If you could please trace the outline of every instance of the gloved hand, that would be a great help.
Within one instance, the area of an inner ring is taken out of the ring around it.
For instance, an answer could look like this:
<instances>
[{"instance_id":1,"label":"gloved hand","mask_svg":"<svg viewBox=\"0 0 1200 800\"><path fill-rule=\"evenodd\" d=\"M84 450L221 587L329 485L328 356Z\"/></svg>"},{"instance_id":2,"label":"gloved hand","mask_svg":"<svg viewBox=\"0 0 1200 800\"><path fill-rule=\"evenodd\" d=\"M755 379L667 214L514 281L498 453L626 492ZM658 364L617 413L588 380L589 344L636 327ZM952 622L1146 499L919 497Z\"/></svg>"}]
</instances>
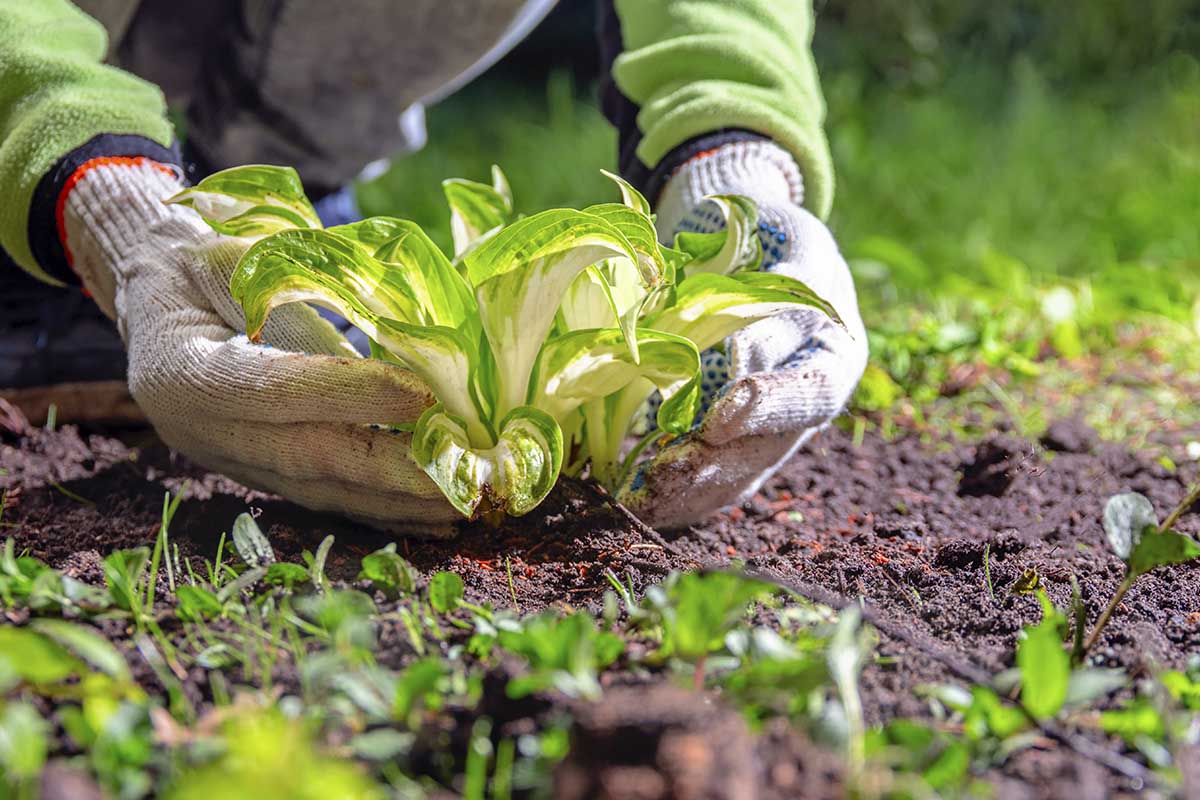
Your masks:
<instances>
[{"instance_id":1,"label":"gloved hand","mask_svg":"<svg viewBox=\"0 0 1200 800\"><path fill-rule=\"evenodd\" d=\"M167 445L250 486L277 492L308 508L338 512L374 526L428 535L449 536L459 516L409 456L410 436L368 426L373 422L413 422L432 400L426 386L410 372L378 360L362 359L337 331L307 306L292 303L273 312L263 334L264 345L251 344L244 334L244 317L227 286L244 244L218 238L192 210L160 202L184 188L168 167L143 159L102 159L85 164L74 176L63 207L65 242L75 270L104 312L115 320L128 352L130 392Z\"/></svg>"},{"instance_id":2,"label":"gloved hand","mask_svg":"<svg viewBox=\"0 0 1200 800\"><path fill-rule=\"evenodd\" d=\"M804 192L800 172L791 155L777 145L765 141L732 143L686 162L667 183L658 204L658 233L666 244L680 231L713 231L721 224L718 213L702 199L712 194L742 194L758 204L764 268L802 280L833 305L847 327L842 328L814 309L789 312L748 326L726 340L725 354L713 351L703 354L704 370L711 403L700 424L691 433L671 443L638 470L620 493L620 499L648 524L665 528L681 527L701 520L718 509L747 499L798 448L844 409L867 362L867 337L859 314L852 276L827 227L800 205Z\"/></svg>"}]
</instances>

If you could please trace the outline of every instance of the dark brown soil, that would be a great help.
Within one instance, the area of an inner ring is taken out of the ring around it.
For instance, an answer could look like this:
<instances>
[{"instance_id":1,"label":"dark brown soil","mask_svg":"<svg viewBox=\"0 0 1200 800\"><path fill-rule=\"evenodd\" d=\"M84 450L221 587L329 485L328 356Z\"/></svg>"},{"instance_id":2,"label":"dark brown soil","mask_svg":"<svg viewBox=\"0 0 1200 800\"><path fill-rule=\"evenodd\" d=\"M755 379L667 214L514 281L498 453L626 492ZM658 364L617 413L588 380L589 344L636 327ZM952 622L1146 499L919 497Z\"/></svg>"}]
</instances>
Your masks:
<instances>
[{"instance_id":1,"label":"dark brown soil","mask_svg":"<svg viewBox=\"0 0 1200 800\"><path fill-rule=\"evenodd\" d=\"M651 688L621 687L608 690L603 703L586 704L575 710L570 754L556 772L555 795L563 800L582 800L599 796L698 799L724 797L750 797L760 783L753 741L740 714L707 698L697 699L693 693L667 684Z\"/></svg>"},{"instance_id":2,"label":"dark brown soil","mask_svg":"<svg viewBox=\"0 0 1200 800\"><path fill-rule=\"evenodd\" d=\"M386 535L255 492L175 458L149 434L86 435L76 429L0 431L0 488L8 488L3 532L32 554L85 579L99 577L99 557L110 550L150 543L158 526L164 491L187 487L170 533L185 555L210 556L237 513L251 509L281 558L294 559L330 533L337 538L327 566L332 577L353 581L361 556L396 538L401 552L425 574L448 569L463 575L470 600L512 607L508 573L521 612L553 605L596 608L607 586L607 568L643 587L671 570L737 563L835 606L860 600L880 632L879 661L865 670L863 689L870 722L930 713L917 687L993 673L1011 665L1018 630L1040 618L1036 598L1010 592L1019 577L1033 569L1056 605L1069 603L1071 576L1078 578L1090 618L1094 620L1121 577L1121 565L1106 546L1100 518L1105 499L1120 491L1142 491L1162 514L1179 502L1197 472L1193 463L1173 471L1114 445L1098 443L1094 433L1073 422L1052 426L1042 444L999 435L975 444L912 437L890 442L869 435L856 447L845 433L832 429L791 462L749 504L684 533L663 538L641 525L589 484L565 480L539 511L497 529L469 525L455 542L431 542ZM573 736L578 745L559 774L561 797L741 797L744 783L766 797L837 796L837 765L792 731L773 727L754 737L718 702L685 700L670 687L610 688L601 707L577 711ZM1181 666L1200 646L1200 567L1165 568L1141 579L1128 594L1096 649L1094 661L1141 673L1154 665ZM1002 798L1136 795L1139 784L1048 736L1041 745L1017 755L990 776ZM1121 752L1120 744L1093 733L1084 735L1099 751ZM1197 532L1200 516L1184 516L1179 529Z\"/></svg>"}]
</instances>

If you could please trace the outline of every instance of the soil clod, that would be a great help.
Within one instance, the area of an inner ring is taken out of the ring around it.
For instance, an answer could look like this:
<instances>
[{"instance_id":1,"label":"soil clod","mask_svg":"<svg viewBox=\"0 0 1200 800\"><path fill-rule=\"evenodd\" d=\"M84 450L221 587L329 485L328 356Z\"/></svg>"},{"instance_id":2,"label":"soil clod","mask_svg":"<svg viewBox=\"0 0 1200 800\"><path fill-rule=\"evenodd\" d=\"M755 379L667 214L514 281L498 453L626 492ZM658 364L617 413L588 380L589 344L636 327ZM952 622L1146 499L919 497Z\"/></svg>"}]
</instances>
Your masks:
<instances>
[{"instance_id":1,"label":"soil clod","mask_svg":"<svg viewBox=\"0 0 1200 800\"><path fill-rule=\"evenodd\" d=\"M1048 449L1053 451L1079 454L1091 452L1096 446L1099 440L1095 430L1078 418L1067 418L1054 421L1050 424L1040 440L1041 444Z\"/></svg>"},{"instance_id":2,"label":"soil clod","mask_svg":"<svg viewBox=\"0 0 1200 800\"><path fill-rule=\"evenodd\" d=\"M602 701L580 707L574 715L571 752L555 774L555 796L563 800L606 798L613 800L711 800L755 797L761 770L749 732L739 713L707 697L666 684L609 689Z\"/></svg>"},{"instance_id":3,"label":"soil clod","mask_svg":"<svg viewBox=\"0 0 1200 800\"><path fill-rule=\"evenodd\" d=\"M979 497L986 496L999 497L1006 492L1018 475L1022 462L1020 447L1007 439L995 438L984 441L977 446L972 459L963 463L961 467L962 475L959 482L958 493L963 496Z\"/></svg>"}]
</instances>

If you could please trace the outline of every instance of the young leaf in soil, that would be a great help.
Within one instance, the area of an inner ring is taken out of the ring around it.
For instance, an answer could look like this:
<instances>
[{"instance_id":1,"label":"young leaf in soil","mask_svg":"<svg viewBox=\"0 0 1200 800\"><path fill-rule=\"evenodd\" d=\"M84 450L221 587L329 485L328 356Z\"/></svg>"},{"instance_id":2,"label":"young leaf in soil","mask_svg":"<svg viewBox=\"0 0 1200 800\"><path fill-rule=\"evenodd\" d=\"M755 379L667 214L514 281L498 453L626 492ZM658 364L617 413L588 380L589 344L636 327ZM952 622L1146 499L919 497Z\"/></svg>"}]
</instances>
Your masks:
<instances>
[{"instance_id":1,"label":"young leaf in soil","mask_svg":"<svg viewBox=\"0 0 1200 800\"><path fill-rule=\"evenodd\" d=\"M1162 713L1146 698L1138 698L1121 708L1102 712L1100 719L1102 731L1117 735L1135 747L1147 740L1157 742L1165 737L1166 728Z\"/></svg>"},{"instance_id":2,"label":"young leaf in soil","mask_svg":"<svg viewBox=\"0 0 1200 800\"><path fill-rule=\"evenodd\" d=\"M1130 679L1123 669L1116 668L1075 668L1071 673L1064 707L1068 709L1086 708L1116 691L1129 685Z\"/></svg>"},{"instance_id":3,"label":"young leaf in soil","mask_svg":"<svg viewBox=\"0 0 1200 800\"><path fill-rule=\"evenodd\" d=\"M10 676L12 683L21 682L41 686L56 684L78 674L81 664L64 647L32 630L12 627L0 627L0 670L0 674Z\"/></svg>"},{"instance_id":4,"label":"young leaf in soil","mask_svg":"<svg viewBox=\"0 0 1200 800\"><path fill-rule=\"evenodd\" d=\"M305 596L296 599L295 604L298 611L328 633L334 650L352 661L369 660L376 642L375 627L372 617L377 611L374 601L365 593L350 589L331 589L324 593Z\"/></svg>"},{"instance_id":5,"label":"young leaf in soil","mask_svg":"<svg viewBox=\"0 0 1200 800\"><path fill-rule=\"evenodd\" d=\"M448 613L456 609L462 601L464 596L464 585L461 577L455 573L443 571L435 574L430 580L428 590L429 602L435 610L441 613Z\"/></svg>"},{"instance_id":6,"label":"young leaf in soil","mask_svg":"<svg viewBox=\"0 0 1200 800\"><path fill-rule=\"evenodd\" d=\"M139 586L146 572L150 551L145 547L115 551L103 559L103 570L107 587L116 605L123 610L137 613L141 612L141 596Z\"/></svg>"},{"instance_id":7,"label":"young leaf in soil","mask_svg":"<svg viewBox=\"0 0 1200 800\"><path fill-rule=\"evenodd\" d=\"M393 703L393 714L395 718L412 726L413 716L426 707L436 707L440 704L447 672L445 665L439 659L425 659L408 666L396 682Z\"/></svg>"},{"instance_id":8,"label":"young leaf in soil","mask_svg":"<svg viewBox=\"0 0 1200 800\"><path fill-rule=\"evenodd\" d=\"M92 666L116 680L126 682L132 681L131 672L123 656L109 641L93 629L64 620L47 618L34 620L30 624L30 628L54 641Z\"/></svg>"},{"instance_id":9,"label":"young leaf in soil","mask_svg":"<svg viewBox=\"0 0 1200 800\"><path fill-rule=\"evenodd\" d=\"M814 692L829 685L830 679L826 641L809 643L804 649L785 642L782 647L773 645L768 652L756 653L751 657L744 657L738 667L719 676L719 684L722 696L736 705L753 725L769 717L783 716L789 719L811 713L817 706L813 705ZM754 629L750 638L760 638L766 629ZM818 705L825 700L824 693L819 693Z\"/></svg>"},{"instance_id":10,"label":"young leaf in soil","mask_svg":"<svg viewBox=\"0 0 1200 800\"><path fill-rule=\"evenodd\" d=\"M167 794L173 800L209 800L216 797L229 797L231 787L238 789L236 797L293 798L300 800L317 800L327 798L344 798L348 800L373 800L387 796L383 789L354 764L322 752L313 738L310 726L299 724L275 708L247 707L243 705L226 716L219 729L224 746L216 758L178 772Z\"/></svg>"},{"instance_id":11,"label":"young leaf in soil","mask_svg":"<svg viewBox=\"0 0 1200 800\"><path fill-rule=\"evenodd\" d=\"M1159 680L1167 690L1169 694L1185 708L1192 711L1200 711L1200 663L1194 657L1188 672L1173 670L1165 671L1159 676Z\"/></svg>"},{"instance_id":12,"label":"young leaf in soil","mask_svg":"<svg viewBox=\"0 0 1200 800\"><path fill-rule=\"evenodd\" d=\"M268 567L263 579L267 584L282 586L289 589L310 579L309 570L298 564L287 562L274 562Z\"/></svg>"},{"instance_id":13,"label":"young leaf in soil","mask_svg":"<svg viewBox=\"0 0 1200 800\"><path fill-rule=\"evenodd\" d=\"M1200 483L1198 483L1160 525L1150 500L1137 493L1125 493L1111 497L1105 507L1103 518L1105 533L1112 549L1126 564L1124 576L1081 649L1076 649L1076 661L1080 661L1095 644L1115 610L1138 577L1160 566L1185 563L1200 558L1200 544L1192 536L1171 530L1171 526L1200 498Z\"/></svg>"},{"instance_id":14,"label":"young leaf in soil","mask_svg":"<svg viewBox=\"0 0 1200 800\"><path fill-rule=\"evenodd\" d=\"M215 593L201 586L187 584L177 587L176 598L180 617L185 620L197 622L218 617L224 612L224 605Z\"/></svg>"},{"instance_id":15,"label":"young leaf in soil","mask_svg":"<svg viewBox=\"0 0 1200 800\"><path fill-rule=\"evenodd\" d=\"M51 730L49 724L33 705L26 702L10 702L0 708L0 789L11 787L16 798L38 796L38 780L47 758Z\"/></svg>"},{"instance_id":16,"label":"young leaf in soil","mask_svg":"<svg viewBox=\"0 0 1200 800\"><path fill-rule=\"evenodd\" d=\"M870 631L861 625L861 612L857 606L851 605L841 611L838 623L829 645L828 660L830 674L837 688L846 727L846 747L847 761L852 783L856 783L861 777L865 762L865 726L861 696L858 687L859 675L873 649L874 644Z\"/></svg>"},{"instance_id":17,"label":"young leaf in soil","mask_svg":"<svg viewBox=\"0 0 1200 800\"><path fill-rule=\"evenodd\" d=\"M1067 698L1071 672L1069 656L1063 646L1063 632L1066 621L1064 616L1055 609L1043 590L1039 590L1039 598L1043 611L1042 621L1038 625L1025 628L1018 642L1016 659L1021 675L1021 703L1037 719L1047 719L1056 715L1063 706Z\"/></svg>"},{"instance_id":18,"label":"young leaf in soil","mask_svg":"<svg viewBox=\"0 0 1200 800\"><path fill-rule=\"evenodd\" d=\"M1103 526L1111 548L1122 561L1128 561L1136 543L1140 540L1145 530L1158 525L1158 520L1151 503L1146 497L1138 493L1126 493L1112 496L1105 506L1103 517Z\"/></svg>"},{"instance_id":19,"label":"young leaf in soil","mask_svg":"<svg viewBox=\"0 0 1200 800\"><path fill-rule=\"evenodd\" d=\"M314 587L319 592L325 592L328 587L328 580L325 574L325 564L334 541L333 535L327 535L318 546L315 556L304 550L302 555L308 566L309 577Z\"/></svg>"},{"instance_id":20,"label":"young leaf in soil","mask_svg":"<svg viewBox=\"0 0 1200 800\"><path fill-rule=\"evenodd\" d=\"M896 774L903 776L918 776L929 789L941 796L973 796L964 786L970 778L972 755L970 740L954 736L933 726L913 720L899 719L868 732L866 739L866 756L874 762L884 761Z\"/></svg>"},{"instance_id":21,"label":"young leaf in soil","mask_svg":"<svg viewBox=\"0 0 1200 800\"><path fill-rule=\"evenodd\" d=\"M1200 658L1193 657L1185 670L1167 670L1160 673L1153 680L1139 681L1139 695L1119 708L1105 711L1100 716L1100 726L1105 732L1119 736L1127 743L1142 753L1150 763L1163 770L1165 775L1170 776L1172 767L1178 768L1194 760L1193 753L1197 713L1200 709Z\"/></svg>"},{"instance_id":22,"label":"young leaf in soil","mask_svg":"<svg viewBox=\"0 0 1200 800\"><path fill-rule=\"evenodd\" d=\"M669 585L657 608L662 624L662 641L657 654L659 658L676 657L694 665L694 688L703 689L706 658L710 652L723 647L725 635L747 615L750 603L774 593L776 587L761 581L732 573L713 571L704 573L686 573ZM648 593L648 597L653 598L657 595Z\"/></svg>"},{"instance_id":23,"label":"young leaf in soil","mask_svg":"<svg viewBox=\"0 0 1200 800\"><path fill-rule=\"evenodd\" d=\"M368 335L374 355L417 373L437 401L417 419L381 419L385 423L412 425L411 454L455 509L469 518L527 514L545 498L573 453L569 469L576 475L591 461L593 475L612 489L629 471L621 461L622 444L643 403L656 391L663 397L655 421L665 435L687 433L700 409L700 352L754 321L806 306L838 319L831 306L801 282L778 274L754 272L761 258L755 204L742 197L710 198L727 223L724 231L682 237L679 250L659 245L647 199L616 175L623 202L599 204L581 210L553 209L515 220L511 193L502 172L494 168L492 186L453 179L444 184L454 231L455 261L451 261L415 223L383 216L322 230L293 169L250 165L217 173L168 201L192 206L216 232L253 242L239 260L230 282L231 294L245 311L247 336L257 341L269 314L279 305L306 300L336 311Z\"/></svg>"},{"instance_id":24,"label":"young leaf in soil","mask_svg":"<svg viewBox=\"0 0 1200 800\"><path fill-rule=\"evenodd\" d=\"M275 561L274 553L269 541L263 533L254 518L249 513L241 513L236 517L233 527L233 545L245 564L250 567L266 567Z\"/></svg>"},{"instance_id":25,"label":"young leaf in soil","mask_svg":"<svg viewBox=\"0 0 1200 800\"><path fill-rule=\"evenodd\" d=\"M1136 544L1128 560L1129 571L1135 578L1157 567L1188 562L1200 556L1200 545L1191 536L1168 530L1162 531L1149 528Z\"/></svg>"},{"instance_id":26,"label":"young leaf in soil","mask_svg":"<svg viewBox=\"0 0 1200 800\"><path fill-rule=\"evenodd\" d=\"M9 537L0 551L0 599L5 607L24 606L36 611L45 612L71 608L99 611L107 608L113 603L108 591L62 574L35 558L15 555L15 541Z\"/></svg>"},{"instance_id":27,"label":"young leaf in soil","mask_svg":"<svg viewBox=\"0 0 1200 800\"><path fill-rule=\"evenodd\" d=\"M509 697L520 698L537 691L553 688L569 696L596 699L600 696L599 672L618 658L624 649L624 643L620 637L606 631L598 630L591 616L581 611L562 618L553 613L545 613L526 619L513 629L500 629L497 640L501 647L524 658L530 667L530 673L511 679L506 689Z\"/></svg>"},{"instance_id":28,"label":"young leaf in soil","mask_svg":"<svg viewBox=\"0 0 1200 800\"><path fill-rule=\"evenodd\" d=\"M379 590L392 599L402 594L411 594L415 591L418 573L410 563L396 553L396 546L394 542L362 558L358 580L370 580L375 589Z\"/></svg>"}]
</instances>

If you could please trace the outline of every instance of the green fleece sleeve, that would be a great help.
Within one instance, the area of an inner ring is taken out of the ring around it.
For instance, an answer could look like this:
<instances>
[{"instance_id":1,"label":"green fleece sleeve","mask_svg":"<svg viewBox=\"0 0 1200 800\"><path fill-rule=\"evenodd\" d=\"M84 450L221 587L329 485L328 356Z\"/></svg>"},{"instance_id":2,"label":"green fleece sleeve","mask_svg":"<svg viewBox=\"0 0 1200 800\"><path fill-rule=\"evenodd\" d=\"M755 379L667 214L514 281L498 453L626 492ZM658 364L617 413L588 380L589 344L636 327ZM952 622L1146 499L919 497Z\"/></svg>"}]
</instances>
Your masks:
<instances>
[{"instance_id":1,"label":"green fleece sleeve","mask_svg":"<svg viewBox=\"0 0 1200 800\"><path fill-rule=\"evenodd\" d=\"M822 219L829 213L833 194L833 166L822 127L825 110L812 53L813 15L811 0L614 0L624 48L613 64L612 78L622 94L641 107L636 120L642 136L636 152L639 159L651 168L676 147L699 136L724 129L745 129L767 136L794 154L805 181L805 205Z\"/></svg>"},{"instance_id":2,"label":"green fleece sleeve","mask_svg":"<svg viewBox=\"0 0 1200 800\"><path fill-rule=\"evenodd\" d=\"M0 244L18 264L44 280L54 280L34 257L30 242L30 209L36 187L64 156L101 134L123 134L140 136L166 148L174 138L159 88L101 62L106 52L106 34L101 25L65 0L0 0L0 192Z\"/></svg>"}]
</instances>

